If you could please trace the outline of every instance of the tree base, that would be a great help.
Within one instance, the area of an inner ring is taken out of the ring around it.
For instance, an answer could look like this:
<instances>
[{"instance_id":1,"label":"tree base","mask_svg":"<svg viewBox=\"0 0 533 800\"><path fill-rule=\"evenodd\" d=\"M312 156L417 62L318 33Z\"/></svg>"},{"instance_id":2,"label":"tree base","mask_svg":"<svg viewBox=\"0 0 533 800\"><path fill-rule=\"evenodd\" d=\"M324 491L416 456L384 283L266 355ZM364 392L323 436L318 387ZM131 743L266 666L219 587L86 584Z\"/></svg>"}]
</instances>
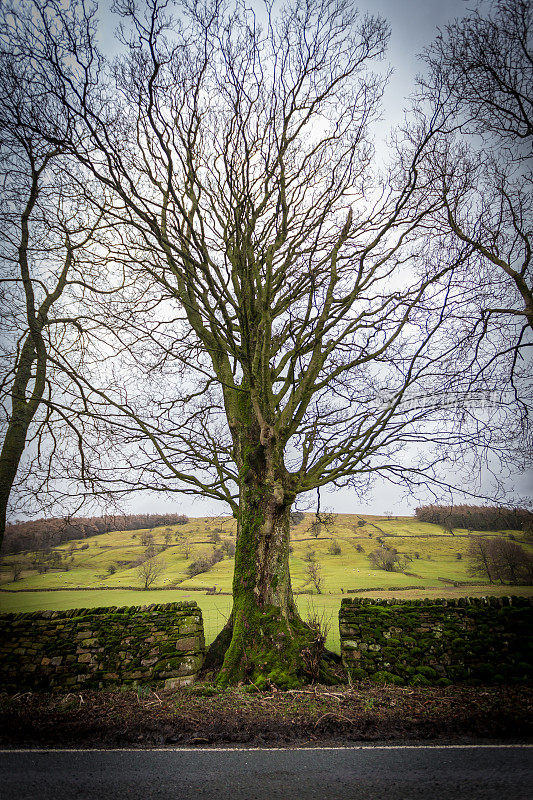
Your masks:
<instances>
[{"instance_id":1,"label":"tree base","mask_svg":"<svg viewBox=\"0 0 533 800\"><path fill-rule=\"evenodd\" d=\"M308 626L295 613L287 617L277 608L272 607L261 610L256 608L246 614L233 611L232 616L210 647L206 657L205 668L212 669L222 665L215 682L222 687L248 683L260 690L275 686L281 689L294 689L313 682L336 683L338 679L331 668L331 660L325 657L324 637L320 632Z\"/></svg>"}]
</instances>

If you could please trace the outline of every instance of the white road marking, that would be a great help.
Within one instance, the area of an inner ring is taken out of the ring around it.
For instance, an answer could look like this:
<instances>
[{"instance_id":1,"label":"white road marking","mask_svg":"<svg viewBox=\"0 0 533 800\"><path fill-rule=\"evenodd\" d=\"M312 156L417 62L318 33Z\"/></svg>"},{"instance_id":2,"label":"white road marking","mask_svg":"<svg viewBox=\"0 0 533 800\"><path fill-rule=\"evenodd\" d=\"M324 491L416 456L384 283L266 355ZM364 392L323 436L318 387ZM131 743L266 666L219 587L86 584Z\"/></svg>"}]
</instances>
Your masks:
<instances>
[{"instance_id":1,"label":"white road marking","mask_svg":"<svg viewBox=\"0 0 533 800\"><path fill-rule=\"evenodd\" d=\"M454 749L458 750L469 749L533 749L533 744L528 743L520 744L468 744L430 745L361 745L336 747L332 746L270 747L167 747L109 748L4 748L0 749L0 754L21 753L87 753L156 752L265 752L334 751L383 750L433 750Z\"/></svg>"}]
</instances>

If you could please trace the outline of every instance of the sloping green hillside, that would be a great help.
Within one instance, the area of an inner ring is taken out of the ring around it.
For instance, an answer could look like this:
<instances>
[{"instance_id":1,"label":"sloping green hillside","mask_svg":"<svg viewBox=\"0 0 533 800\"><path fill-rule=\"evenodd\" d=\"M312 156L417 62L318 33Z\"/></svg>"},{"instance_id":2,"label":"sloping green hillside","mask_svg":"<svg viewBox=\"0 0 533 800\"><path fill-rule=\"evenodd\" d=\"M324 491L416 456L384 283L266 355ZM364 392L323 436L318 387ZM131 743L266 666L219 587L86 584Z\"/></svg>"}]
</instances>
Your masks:
<instances>
[{"instance_id":1,"label":"sloping green hillside","mask_svg":"<svg viewBox=\"0 0 533 800\"><path fill-rule=\"evenodd\" d=\"M190 519L187 524L155 528L149 531L117 531L62 545L46 557L63 561L63 568L54 567L40 574L31 564L36 554L28 553L4 558L0 574L0 612L109 606L140 605L188 599L195 599L202 609L207 642L212 641L227 619L231 608L231 586L234 560L227 555L208 570L191 578L187 572L188 566L200 556L213 554L212 550L235 542L236 524L232 518L203 518ZM327 641L329 648L339 651L337 616L341 598L348 593L362 592L375 597L437 597L491 594L533 594L533 587L493 586L470 578L465 554L469 533L458 529L452 536L437 525L421 523L412 517L389 518L370 515L337 515L331 527L313 528L314 515L307 514L293 529L290 566L297 603L302 616L319 613L329 630ZM137 562L146 554L147 534L152 536L156 557L164 561L164 569L147 591L142 591ZM383 544L399 550L402 569L391 572L373 568L368 555ZM307 569L310 550L322 577L321 595L308 580ZM485 535L502 535L523 543L523 534L517 530ZM13 581L13 562L27 562L18 580ZM341 552L335 555L329 552L335 542Z\"/></svg>"},{"instance_id":2,"label":"sloping green hillside","mask_svg":"<svg viewBox=\"0 0 533 800\"><path fill-rule=\"evenodd\" d=\"M468 531L456 530L452 536L437 525L419 522L413 517L388 518L371 515L337 515L332 525L313 529L314 515L307 514L292 530L292 550L290 566L295 591L316 592L316 588L308 582L307 564L309 559L317 560L322 578L322 594L338 594L364 590L412 587L426 588L473 582L465 556L469 535ZM32 563L33 553L5 557L0 573L0 587L21 590L141 588L142 584L138 572L138 563L146 553L146 534L153 536L153 546L164 566L151 588L172 589L231 591L233 558L226 555L206 571L191 578L186 569L202 555L212 556L213 550L223 547L230 550L235 541L236 523L232 518L202 518L190 519L187 524L155 528L150 531L118 531L68 543L56 548L57 565L40 574ZM374 568L369 559L369 553L383 545L395 548L401 558L400 568L390 572ZM524 539L521 531L505 531L486 535L512 536L518 543ZM12 562L23 562L24 570L15 582L12 571ZM337 542L340 553L331 554L332 542Z\"/></svg>"}]
</instances>

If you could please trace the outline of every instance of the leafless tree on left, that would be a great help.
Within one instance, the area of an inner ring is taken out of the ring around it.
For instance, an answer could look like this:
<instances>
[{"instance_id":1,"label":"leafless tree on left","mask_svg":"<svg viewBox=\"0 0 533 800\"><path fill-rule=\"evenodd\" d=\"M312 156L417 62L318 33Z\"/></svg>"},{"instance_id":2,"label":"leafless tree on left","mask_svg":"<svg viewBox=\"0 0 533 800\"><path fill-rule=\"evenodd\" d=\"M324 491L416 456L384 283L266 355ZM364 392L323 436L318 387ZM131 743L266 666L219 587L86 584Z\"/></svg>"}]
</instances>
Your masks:
<instances>
[{"instance_id":1,"label":"leafless tree on left","mask_svg":"<svg viewBox=\"0 0 533 800\"><path fill-rule=\"evenodd\" d=\"M91 202L87 177L69 168L62 147L49 142L33 130L32 120L39 118L49 100L41 91L32 74L20 66L16 53L0 35L0 165L2 176L0 207L0 302L2 309L0 356L0 429L3 435L0 456L0 545L5 531L6 514L13 488L30 477L33 497L43 497L52 477L61 473L61 465L73 461L80 476L84 474L83 425L91 415L87 393L74 376L87 368L91 340L98 330L90 312L93 299L113 291L101 274L105 250L101 192L98 208ZM47 108L47 119L54 119L53 109ZM112 279L120 283L120 276L115 273ZM68 122L62 111L62 123Z\"/></svg>"}]
</instances>

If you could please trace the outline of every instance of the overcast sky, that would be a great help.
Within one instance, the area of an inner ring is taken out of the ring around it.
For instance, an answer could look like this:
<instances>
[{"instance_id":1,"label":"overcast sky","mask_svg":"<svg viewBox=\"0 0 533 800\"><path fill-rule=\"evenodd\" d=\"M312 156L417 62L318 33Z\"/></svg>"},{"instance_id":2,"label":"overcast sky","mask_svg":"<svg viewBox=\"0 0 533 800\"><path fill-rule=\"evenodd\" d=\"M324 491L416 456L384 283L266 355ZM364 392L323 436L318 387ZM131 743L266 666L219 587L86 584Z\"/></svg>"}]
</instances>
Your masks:
<instances>
[{"instance_id":1,"label":"overcast sky","mask_svg":"<svg viewBox=\"0 0 533 800\"><path fill-rule=\"evenodd\" d=\"M417 58L418 53L435 38L438 28L444 28L447 22L465 16L478 6L482 8L488 3L476 0L360 0L358 6L361 11L382 15L391 25L391 36L386 61L394 70L384 96L383 109L383 129L380 133L380 139L385 140L389 131L403 121L403 111L408 97L415 89L415 77L422 67ZM379 479L374 485L372 495L362 501L356 499L350 490L323 491L322 504L337 512L352 513L362 511L379 514L389 510L397 514L411 514L419 501L431 503L431 496L418 498L406 497L403 490ZM227 507L209 500L192 500L188 496L175 495L168 499L162 496L153 496L143 493L130 500L131 511L178 511L194 516L227 513ZM531 488L531 476L520 476L510 483L519 496L527 495ZM107 51L113 46L112 32L113 26L104 24L100 32L101 47ZM252 7L259 10L262 4L249 0ZM110 0L104 0L104 5L110 4Z\"/></svg>"},{"instance_id":2,"label":"overcast sky","mask_svg":"<svg viewBox=\"0 0 533 800\"><path fill-rule=\"evenodd\" d=\"M451 20L465 16L477 5L476 0L360 0L358 6L361 10L382 16L390 23L391 31L387 60L394 71L384 97L384 121L388 128L402 121L405 98L414 90L416 74L421 68L416 55L435 38L438 27L443 28Z\"/></svg>"}]
</instances>

